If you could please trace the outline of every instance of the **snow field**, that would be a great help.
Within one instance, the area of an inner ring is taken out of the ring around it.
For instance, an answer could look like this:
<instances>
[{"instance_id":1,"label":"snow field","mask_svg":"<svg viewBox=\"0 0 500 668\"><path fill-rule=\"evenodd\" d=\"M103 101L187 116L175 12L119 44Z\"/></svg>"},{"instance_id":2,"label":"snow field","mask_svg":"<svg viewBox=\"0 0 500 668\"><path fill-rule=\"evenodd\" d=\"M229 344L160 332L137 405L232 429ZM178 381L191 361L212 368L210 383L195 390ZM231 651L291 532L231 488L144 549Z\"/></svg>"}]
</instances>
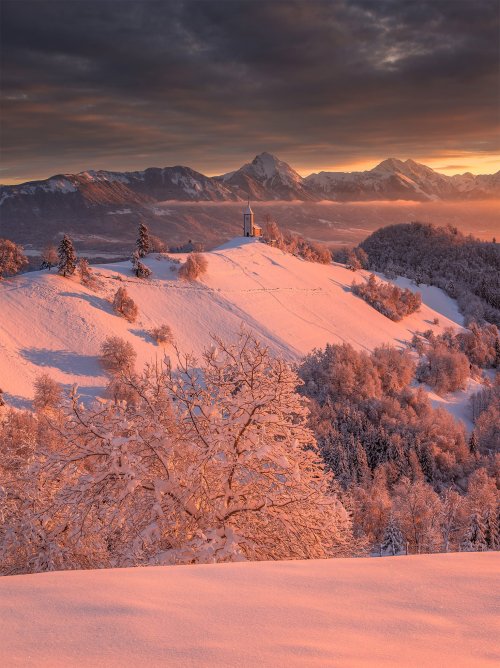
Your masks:
<instances>
[{"instance_id":1,"label":"snow field","mask_svg":"<svg viewBox=\"0 0 500 668\"><path fill-rule=\"evenodd\" d=\"M499 608L495 588L498 581L500 561L498 553L461 553L390 558L248 563L63 572L4 577L0 579L0 665L7 667L82 667L145 666L243 668L247 667L316 666L356 667L363 666L485 668L499 665Z\"/></svg>"}]
</instances>

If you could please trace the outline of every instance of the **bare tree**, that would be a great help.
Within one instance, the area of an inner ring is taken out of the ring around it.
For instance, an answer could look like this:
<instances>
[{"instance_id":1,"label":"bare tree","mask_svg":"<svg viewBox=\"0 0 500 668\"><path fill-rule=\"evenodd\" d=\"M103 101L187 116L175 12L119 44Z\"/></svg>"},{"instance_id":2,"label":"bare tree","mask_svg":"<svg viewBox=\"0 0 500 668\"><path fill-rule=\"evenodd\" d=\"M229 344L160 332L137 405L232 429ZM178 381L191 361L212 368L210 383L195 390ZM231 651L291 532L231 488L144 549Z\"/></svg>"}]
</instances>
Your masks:
<instances>
[{"instance_id":1,"label":"bare tree","mask_svg":"<svg viewBox=\"0 0 500 668\"><path fill-rule=\"evenodd\" d=\"M58 408L61 404L62 400L62 386L54 380L45 372L36 378L34 385L35 392L34 397L33 404L36 410L41 411L53 410Z\"/></svg>"},{"instance_id":2,"label":"bare tree","mask_svg":"<svg viewBox=\"0 0 500 668\"><path fill-rule=\"evenodd\" d=\"M43 250L41 256L42 261L41 265L41 269L47 269L50 271L53 267L57 266L59 261L57 249L54 244L47 244Z\"/></svg>"},{"instance_id":3,"label":"bare tree","mask_svg":"<svg viewBox=\"0 0 500 668\"><path fill-rule=\"evenodd\" d=\"M206 273L208 265L205 256L195 252L189 254L185 263L180 268L178 274L180 278L190 281L194 281L201 276Z\"/></svg>"},{"instance_id":4,"label":"bare tree","mask_svg":"<svg viewBox=\"0 0 500 668\"><path fill-rule=\"evenodd\" d=\"M164 324L150 330L150 333L153 339L159 344L163 345L174 344L174 339L173 334L171 329L168 325Z\"/></svg>"},{"instance_id":5,"label":"bare tree","mask_svg":"<svg viewBox=\"0 0 500 668\"><path fill-rule=\"evenodd\" d=\"M99 360L105 371L113 375L125 374L129 374L133 372L134 367L137 355L132 345L124 339L117 336L112 336L105 339L101 347L101 352Z\"/></svg>"}]
</instances>

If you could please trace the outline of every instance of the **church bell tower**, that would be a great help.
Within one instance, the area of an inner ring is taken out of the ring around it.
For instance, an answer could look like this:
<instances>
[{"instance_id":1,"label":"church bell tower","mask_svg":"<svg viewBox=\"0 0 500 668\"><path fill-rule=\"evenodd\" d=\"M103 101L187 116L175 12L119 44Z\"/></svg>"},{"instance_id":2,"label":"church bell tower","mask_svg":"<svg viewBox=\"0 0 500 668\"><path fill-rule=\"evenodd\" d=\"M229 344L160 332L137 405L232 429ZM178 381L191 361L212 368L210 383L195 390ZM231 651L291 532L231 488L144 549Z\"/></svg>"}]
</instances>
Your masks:
<instances>
[{"instance_id":1,"label":"church bell tower","mask_svg":"<svg viewBox=\"0 0 500 668\"><path fill-rule=\"evenodd\" d=\"M248 207L244 210L243 215L243 235L246 237L254 236L254 215L248 200Z\"/></svg>"}]
</instances>

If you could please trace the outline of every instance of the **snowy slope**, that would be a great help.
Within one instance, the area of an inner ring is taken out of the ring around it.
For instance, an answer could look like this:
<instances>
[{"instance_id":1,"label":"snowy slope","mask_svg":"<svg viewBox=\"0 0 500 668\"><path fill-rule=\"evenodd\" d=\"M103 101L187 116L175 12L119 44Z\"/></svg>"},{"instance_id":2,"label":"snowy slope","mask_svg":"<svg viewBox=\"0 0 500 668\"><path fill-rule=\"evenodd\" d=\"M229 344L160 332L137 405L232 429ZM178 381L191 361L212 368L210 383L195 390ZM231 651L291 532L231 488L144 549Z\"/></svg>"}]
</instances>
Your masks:
<instances>
[{"instance_id":1,"label":"snowy slope","mask_svg":"<svg viewBox=\"0 0 500 668\"><path fill-rule=\"evenodd\" d=\"M97 357L102 341L110 335L118 335L130 341L137 350L139 365L163 356L163 350L150 339L147 330L164 323L169 324L182 351L198 354L210 343L211 332L225 338L234 337L242 325L252 330L274 350L290 360L296 360L317 346L345 341L360 349L370 350L386 342L401 347L418 330L434 329L437 333L446 326L460 324L462 320L454 301L435 288L421 288L424 302L421 311L395 324L349 291L353 279L361 281L361 273L356 274L339 265L328 266L310 263L253 240L237 239L207 254L208 272L203 279L191 284L178 280L174 264L164 257L148 257L146 261L153 271L152 279L144 280L132 277L129 262L98 266L95 271L103 281L103 288L98 294L82 286L77 279L65 279L53 273L33 272L0 282L0 386L6 394L7 400L17 406L27 406L33 394L33 380L44 370L56 380L68 386L77 382L84 397L102 393L106 380L99 368ZM138 321L132 324L113 314L110 301L120 285L125 285L140 309ZM438 326L430 324L437 315L440 321Z\"/></svg>"},{"instance_id":2,"label":"snowy slope","mask_svg":"<svg viewBox=\"0 0 500 668\"><path fill-rule=\"evenodd\" d=\"M336 666L340 667L395 666L474 668L500 665L498 601L495 594L500 562L498 553L455 554L373 559L347 559L301 562L270 562L51 573L0 578L0 666L109 667L115 666L226 667Z\"/></svg>"}]
</instances>

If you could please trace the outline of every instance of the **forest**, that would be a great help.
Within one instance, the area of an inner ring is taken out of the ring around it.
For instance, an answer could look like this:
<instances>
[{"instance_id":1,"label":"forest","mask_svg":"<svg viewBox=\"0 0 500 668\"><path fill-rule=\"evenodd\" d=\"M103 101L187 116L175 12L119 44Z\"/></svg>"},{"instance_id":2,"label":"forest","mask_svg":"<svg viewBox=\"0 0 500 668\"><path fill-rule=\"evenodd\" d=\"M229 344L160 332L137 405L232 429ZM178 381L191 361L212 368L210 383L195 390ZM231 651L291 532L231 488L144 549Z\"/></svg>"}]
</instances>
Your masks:
<instances>
[{"instance_id":1,"label":"forest","mask_svg":"<svg viewBox=\"0 0 500 668\"><path fill-rule=\"evenodd\" d=\"M439 287L458 302L466 321L487 321L500 327L500 244L494 239L490 242L482 241L470 235L465 235L453 226L440 227L427 223L414 222L406 224L392 225L379 229L362 242L358 248L366 259L366 267L374 271L382 272L389 278L405 276L415 281L417 285L423 283Z\"/></svg>"}]
</instances>

